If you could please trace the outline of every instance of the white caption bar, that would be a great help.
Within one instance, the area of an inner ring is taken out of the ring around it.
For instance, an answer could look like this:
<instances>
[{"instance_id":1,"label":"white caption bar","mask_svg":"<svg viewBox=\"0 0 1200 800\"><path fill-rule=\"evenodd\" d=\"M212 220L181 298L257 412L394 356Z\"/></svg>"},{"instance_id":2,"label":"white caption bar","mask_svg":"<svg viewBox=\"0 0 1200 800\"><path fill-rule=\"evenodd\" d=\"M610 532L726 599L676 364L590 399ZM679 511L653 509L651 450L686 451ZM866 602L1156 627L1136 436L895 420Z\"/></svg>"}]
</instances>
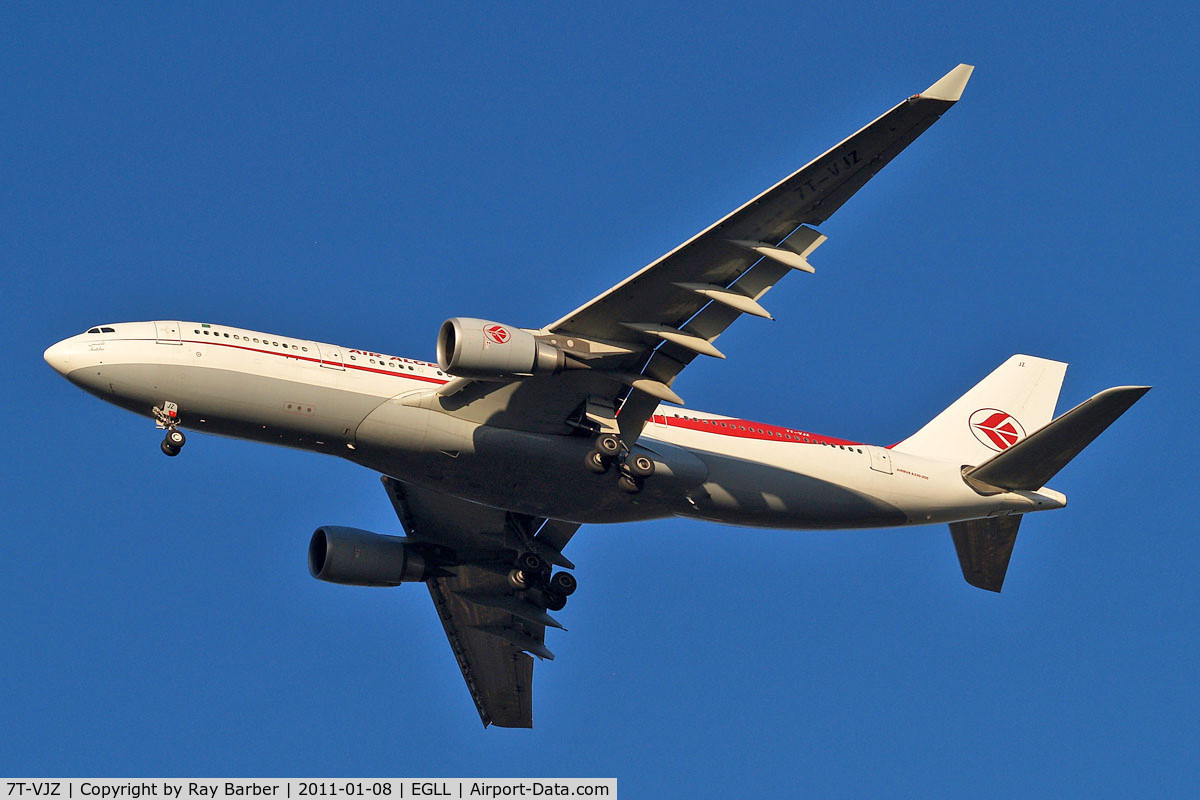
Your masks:
<instances>
[{"instance_id":1,"label":"white caption bar","mask_svg":"<svg viewBox=\"0 0 1200 800\"><path fill-rule=\"evenodd\" d=\"M29 779L0 781L0 799L41 800L45 798L63 798L67 800L140 800L144 798L165 798L169 800L228 800L232 798L267 798L315 800L367 798L371 800L405 800L415 798L617 797L617 779L607 779L309 779L142 779Z\"/></svg>"}]
</instances>

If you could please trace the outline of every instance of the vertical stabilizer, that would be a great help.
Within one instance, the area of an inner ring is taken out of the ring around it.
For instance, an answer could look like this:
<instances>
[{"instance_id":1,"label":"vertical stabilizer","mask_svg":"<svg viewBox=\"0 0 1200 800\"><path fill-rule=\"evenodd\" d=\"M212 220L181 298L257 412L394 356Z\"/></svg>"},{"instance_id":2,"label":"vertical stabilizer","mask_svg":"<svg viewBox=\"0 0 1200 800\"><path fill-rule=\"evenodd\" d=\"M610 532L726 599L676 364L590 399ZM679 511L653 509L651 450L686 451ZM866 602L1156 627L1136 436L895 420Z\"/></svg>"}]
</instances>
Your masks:
<instances>
[{"instance_id":1,"label":"vertical stabilizer","mask_svg":"<svg viewBox=\"0 0 1200 800\"><path fill-rule=\"evenodd\" d=\"M1019 354L1010 358L911 437L895 445L896 450L924 457L968 465L978 465L1001 453L1051 421L1066 370L1066 363Z\"/></svg>"}]
</instances>

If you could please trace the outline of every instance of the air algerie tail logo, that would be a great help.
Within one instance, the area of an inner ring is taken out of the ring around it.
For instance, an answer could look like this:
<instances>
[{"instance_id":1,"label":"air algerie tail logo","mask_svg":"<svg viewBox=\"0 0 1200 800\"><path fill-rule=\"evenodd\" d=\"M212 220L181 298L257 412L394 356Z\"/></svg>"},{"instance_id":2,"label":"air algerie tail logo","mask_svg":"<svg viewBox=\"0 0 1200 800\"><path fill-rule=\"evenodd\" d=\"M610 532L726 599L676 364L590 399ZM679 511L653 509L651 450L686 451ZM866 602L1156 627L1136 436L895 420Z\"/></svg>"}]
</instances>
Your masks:
<instances>
[{"instance_id":1,"label":"air algerie tail logo","mask_svg":"<svg viewBox=\"0 0 1200 800\"><path fill-rule=\"evenodd\" d=\"M510 340L511 335L505 327L497 324L493 324L484 328L484 332L488 339L497 344L505 344Z\"/></svg>"},{"instance_id":2,"label":"air algerie tail logo","mask_svg":"<svg viewBox=\"0 0 1200 800\"><path fill-rule=\"evenodd\" d=\"M1023 426L1012 416L1006 412L995 409L979 409L970 416L969 425L973 435L983 444L994 451L1002 452L1026 436Z\"/></svg>"}]
</instances>

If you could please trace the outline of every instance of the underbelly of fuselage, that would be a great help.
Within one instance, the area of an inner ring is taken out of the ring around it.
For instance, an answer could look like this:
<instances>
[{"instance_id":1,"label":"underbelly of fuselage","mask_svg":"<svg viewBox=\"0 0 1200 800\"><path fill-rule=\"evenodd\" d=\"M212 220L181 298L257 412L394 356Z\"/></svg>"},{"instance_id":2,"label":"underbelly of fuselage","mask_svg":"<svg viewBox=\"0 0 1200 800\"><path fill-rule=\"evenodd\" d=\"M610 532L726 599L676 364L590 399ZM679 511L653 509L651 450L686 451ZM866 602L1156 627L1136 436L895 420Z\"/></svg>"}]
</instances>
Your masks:
<instances>
[{"instance_id":1,"label":"underbelly of fuselage","mask_svg":"<svg viewBox=\"0 0 1200 800\"><path fill-rule=\"evenodd\" d=\"M390 398L340 388L224 369L160 364L113 364L72 372L72 381L105 400L146 416L167 400L178 403L180 424L189 429L336 455L395 478L472 501L525 514L590 523L608 523L685 516L738 525L781 528L869 527L905 524L904 512L859 490L799 472L717 453L690 450L644 436L638 445L654 458L656 471L637 495L618 490L615 469L598 476L583 465L592 442L585 436L532 433L471 422L429 408L430 389L417 388Z\"/></svg>"}]
</instances>

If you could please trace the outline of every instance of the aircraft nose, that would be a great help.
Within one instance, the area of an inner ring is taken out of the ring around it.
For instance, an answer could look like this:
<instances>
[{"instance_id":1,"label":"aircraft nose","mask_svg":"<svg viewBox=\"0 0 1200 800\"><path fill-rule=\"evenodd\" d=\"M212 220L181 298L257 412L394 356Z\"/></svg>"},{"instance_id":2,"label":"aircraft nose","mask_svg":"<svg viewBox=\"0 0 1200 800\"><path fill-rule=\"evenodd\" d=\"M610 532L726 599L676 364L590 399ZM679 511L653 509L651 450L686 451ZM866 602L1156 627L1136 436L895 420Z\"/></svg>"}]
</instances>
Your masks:
<instances>
[{"instance_id":1,"label":"aircraft nose","mask_svg":"<svg viewBox=\"0 0 1200 800\"><path fill-rule=\"evenodd\" d=\"M67 374L72 367L73 343L69 340L63 340L55 344L45 350L43 356L45 360L54 370L63 375Z\"/></svg>"}]
</instances>

